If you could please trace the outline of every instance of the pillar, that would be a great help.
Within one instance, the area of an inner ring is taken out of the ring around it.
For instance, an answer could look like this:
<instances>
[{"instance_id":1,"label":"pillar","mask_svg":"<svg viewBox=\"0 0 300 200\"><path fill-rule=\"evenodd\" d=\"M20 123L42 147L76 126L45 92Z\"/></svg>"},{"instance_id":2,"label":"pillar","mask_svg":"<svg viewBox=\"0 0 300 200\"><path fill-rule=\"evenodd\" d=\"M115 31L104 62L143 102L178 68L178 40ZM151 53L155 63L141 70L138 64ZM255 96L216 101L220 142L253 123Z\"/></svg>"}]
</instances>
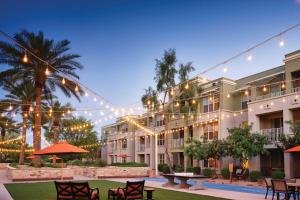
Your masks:
<instances>
[{"instance_id":1,"label":"pillar","mask_svg":"<svg viewBox=\"0 0 300 200\"><path fill-rule=\"evenodd\" d=\"M293 155L290 153L284 153L284 166L285 178L288 179L289 179L294 177L293 170Z\"/></svg>"}]
</instances>

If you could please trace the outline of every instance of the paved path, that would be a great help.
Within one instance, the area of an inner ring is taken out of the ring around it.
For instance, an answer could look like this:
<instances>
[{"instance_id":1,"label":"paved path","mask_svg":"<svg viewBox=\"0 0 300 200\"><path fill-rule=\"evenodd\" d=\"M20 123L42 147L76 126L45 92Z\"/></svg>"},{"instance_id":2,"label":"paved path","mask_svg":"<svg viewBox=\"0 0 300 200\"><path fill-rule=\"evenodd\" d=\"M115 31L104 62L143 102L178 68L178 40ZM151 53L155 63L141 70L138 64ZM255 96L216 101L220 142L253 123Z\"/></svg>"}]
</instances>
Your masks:
<instances>
[{"instance_id":1,"label":"paved path","mask_svg":"<svg viewBox=\"0 0 300 200\"><path fill-rule=\"evenodd\" d=\"M173 188L167 187L163 187L162 185L163 183L155 181L149 181L147 180L145 184L145 185L149 187L153 187L165 189L178 191L191 193L203 195L212 196L217 197L230 199L237 200L264 200L264 195L248 193L231 191L216 189L208 188L210 189L198 190L194 190ZM139 179L106 179L109 180L119 182L124 182L124 183L128 180L141 180ZM267 199L271 200L272 199L270 194Z\"/></svg>"},{"instance_id":2,"label":"paved path","mask_svg":"<svg viewBox=\"0 0 300 200\"><path fill-rule=\"evenodd\" d=\"M12 198L8 191L6 189L4 185L4 183L8 183L12 182L7 178L7 170L5 169L1 169L0 172L0 199L3 200L12 200Z\"/></svg>"}]
</instances>

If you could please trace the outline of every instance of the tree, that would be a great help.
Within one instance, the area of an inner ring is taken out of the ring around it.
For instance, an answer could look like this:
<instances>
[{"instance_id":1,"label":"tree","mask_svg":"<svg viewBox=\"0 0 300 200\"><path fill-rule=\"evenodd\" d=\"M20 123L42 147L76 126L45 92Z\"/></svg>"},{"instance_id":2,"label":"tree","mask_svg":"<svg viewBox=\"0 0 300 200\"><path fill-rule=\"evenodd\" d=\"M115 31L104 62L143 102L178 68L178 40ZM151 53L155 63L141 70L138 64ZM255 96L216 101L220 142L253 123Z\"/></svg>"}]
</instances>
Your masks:
<instances>
[{"instance_id":1,"label":"tree","mask_svg":"<svg viewBox=\"0 0 300 200\"><path fill-rule=\"evenodd\" d=\"M186 147L185 148L185 154L191 157L192 157L198 161L208 159L208 145L201 142L197 140L194 140L190 142L190 144Z\"/></svg>"},{"instance_id":2,"label":"tree","mask_svg":"<svg viewBox=\"0 0 300 200\"><path fill-rule=\"evenodd\" d=\"M6 99L2 100L2 103L6 103L7 107L11 113L12 112L16 113L20 112L22 117L22 141L21 150L19 158L19 164L24 164L24 160L26 141L26 133L28 120L29 110L32 103L35 99L35 94L34 92L35 90L33 81L29 80L24 80L24 82L18 83L14 83L9 81L5 81L3 87L5 91L9 92L9 94L5 95Z\"/></svg>"},{"instance_id":3,"label":"tree","mask_svg":"<svg viewBox=\"0 0 300 200\"><path fill-rule=\"evenodd\" d=\"M165 107L167 95L171 88L175 87L175 76L177 72L175 65L177 61L176 57L176 53L174 49L170 49L167 51L165 51L163 57L160 59L156 59L155 74L154 81L155 79L156 85L156 90L163 93L163 98L161 101L163 116L166 116L165 113L166 110ZM165 143L165 151L167 156L167 160L169 167L170 171L172 171L172 165L170 157L168 151L168 143ZM168 117L167 117L163 120L165 120L165 131L168 130Z\"/></svg>"},{"instance_id":4,"label":"tree","mask_svg":"<svg viewBox=\"0 0 300 200\"><path fill-rule=\"evenodd\" d=\"M58 136L58 140L65 140L69 142L71 144L77 146L95 144L98 142L97 136L93 125L91 125L91 121L88 120L83 117L73 117L66 119L62 119L60 122L61 127L59 129L60 134ZM90 153L84 155L85 157L87 156L91 158L95 158L97 153L98 150L99 152L99 146L95 145L94 147L90 147L89 149ZM46 137L47 141L54 142L53 131L51 128L50 130L46 130L45 135L45 139ZM80 156L70 156L70 158L79 158L82 156L78 155Z\"/></svg>"},{"instance_id":5,"label":"tree","mask_svg":"<svg viewBox=\"0 0 300 200\"><path fill-rule=\"evenodd\" d=\"M158 107L156 107L158 104L157 94L156 91L150 86L146 89L145 90L145 94L141 97L141 101L144 107L148 108L149 109L153 108L154 109ZM153 106L153 107L151 106L152 104Z\"/></svg>"},{"instance_id":6,"label":"tree","mask_svg":"<svg viewBox=\"0 0 300 200\"><path fill-rule=\"evenodd\" d=\"M74 54L69 54L70 44L69 40L64 40L56 42L54 40L45 38L43 32L36 33L23 30L12 37L30 52L28 52L18 46L13 45L7 42L0 42L0 64L7 64L10 68L4 71L0 72L0 80L9 76L12 81L22 80L26 78L34 80L35 93L36 97L35 118L34 140L33 142L35 151L41 149L41 98L43 90L47 93L54 92L57 87L68 97L75 96L79 101L83 91L81 88L74 80L79 79L79 77L76 73L76 69L82 69L82 65L75 60L80 55ZM43 62L32 55L31 52L46 62ZM38 165L40 160L36 159L34 164ZM27 60L23 59L25 53Z\"/></svg>"},{"instance_id":7,"label":"tree","mask_svg":"<svg viewBox=\"0 0 300 200\"><path fill-rule=\"evenodd\" d=\"M255 133L251 133L251 126L246 126L242 128L241 127L237 128L228 129L229 135L227 138L228 148L228 155L230 155L234 159L240 161L241 164L245 164L250 158L267 153L267 151L264 147L264 145L268 144L267 138L264 136L260 134Z\"/></svg>"},{"instance_id":8,"label":"tree","mask_svg":"<svg viewBox=\"0 0 300 200\"><path fill-rule=\"evenodd\" d=\"M218 140L216 139L208 143L208 151L207 149L208 158L210 158L214 159L215 166L216 168L216 161L223 157L227 156L228 152L228 146L226 141L224 140Z\"/></svg>"},{"instance_id":9,"label":"tree","mask_svg":"<svg viewBox=\"0 0 300 200\"><path fill-rule=\"evenodd\" d=\"M58 134L61 120L65 117L68 112L71 112L72 109L70 104L68 103L65 105L61 105L61 103L59 101L51 99L48 105L49 107L49 126L51 130L53 126L54 133L53 138L54 141L52 142L57 143L58 141ZM53 163L54 164L56 164L56 156L54 156Z\"/></svg>"},{"instance_id":10,"label":"tree","mask_svg":"<svg viewBox=\"0 0 300 200\"><path fill-rule=\"evenodd\" d=\"M300 145L300 121L296 121L295 123L292 123L292 121L286 121L285 123L289 124L290 125L290 129L292 133L292 135L282 134L280 138L279 137L280 143L276 144L279 145L277 146L284 150Z\"/></svg>"},{"instance_id":11,"label":"tree","mask_svg":"<svg viewBox=\"0 0 300 200\"><path fill-rule=\"evenodd\" d=\"M180 83L183 83L189 80L189 74L196 69L192 66L192 62L189 62L185 64L181 64L179 65L179 69L178 71Z\"/></svg>"}]
</instances>

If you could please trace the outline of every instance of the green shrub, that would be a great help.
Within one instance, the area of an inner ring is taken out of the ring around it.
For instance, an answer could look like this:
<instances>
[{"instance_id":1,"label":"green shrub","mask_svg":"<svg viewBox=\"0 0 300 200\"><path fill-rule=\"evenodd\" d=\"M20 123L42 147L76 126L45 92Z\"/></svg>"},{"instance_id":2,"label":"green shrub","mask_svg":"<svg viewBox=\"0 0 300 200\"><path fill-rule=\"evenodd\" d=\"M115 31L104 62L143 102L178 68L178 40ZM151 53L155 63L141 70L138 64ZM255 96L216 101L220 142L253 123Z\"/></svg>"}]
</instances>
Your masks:
<instances>
[{"instance_id":1,"label":"green shrub","mask_svg":"<svg viewBox=\"0 0 300 200\"><path fill-rule=\"evenodd\" d=\"M175 166L175 167L174 171L178 173L183 172L184 172L184 168L180 166Z\"/></svg>"},{"instance_id":2,"label":"green shrub","mask_svg":"<svg viewBox=\"0 0 300 200\"><path fill-rule=\"evenodd\" d=\"M18 166L18 163L9 163L9 166L15 168L19 167Z\"/></svg>"},{"instance_id":3,"label":"green shrub","mask_svg":"<svg viewBox=\"0 0 300 200\"><path fill-rule=\"evenodd\" d=\"M158 170L159 172L163 172L164 165L165 166L169 166L166 164L159 164L158 166Z\"/></svg>"},{"instance_id":4,"label":"green shrub","mask_svg":"<svg viewBox=\"0 0 300 200\"><path fill-rule=\"evenodd\" d=\"M186 169L186 172L188 172L196 174L200 174L201 172L201 168L199 167L190 167Z\"/></svg>"},{"instance_id":5,"label":"green shrub","mask_svg":"<svg viewBox=\"0 0 300 200\"><path fill-rule=\"evenodd\" d=\"M213 170L210 168L206 168L202 170L202 174L207 177L211 178L213 174Z\"/></svg>"},{"instance_id":6,"label":"green shrub","mask_svg":"<svg viewBox=\"0 0 300 200\"><path fill-rule=\"evenodd\" d=\"M229 179L230 177L230 173L229 168L224 168L221 170L221 174L223 178L224 179Z\"/></svg>"},{"instance_id":7,"label":"green shrub","mask_svg":"<svg viewBox=\"0 0 300 200\"><path fill-rule=\"evenodd\" d=\"M168 165L164 165L162 168L163 175L164 174L169 174L170 173L170 169Z\"/></svg>"},{"instance_id":8,"label":"green shrub","mask_svg":"<svg viewBox=\"0 0 300 200\"><path fill-rule=\"evenodd\" d=\"M251 171L249 174L249 178L251 182L256 182L263 177L262 176L262 175L260 171Z\"/></svg>"},{"instance_id":9,"label":"green shrub","mask_svg":"<svg viewBox=\"0 0 300 200\"><path fill-rule=\"evenodd\" d=\"M272 179L284 179L285 177L285 173L282 171L276 170L278 171L273 171L272 174Z\"/></svg>"},{"instance_id":10,"label":"green shrub","mask_svg":"<svg viewBox=\"0 0 300 200\"><path fill-rule=\"evenodd\" d=\"M133 162L130 162L126 163L115 163L111 164L112 166L125 167L147 167L148 165L144 163L137 163Z\"/></svg>"}]
</instances>

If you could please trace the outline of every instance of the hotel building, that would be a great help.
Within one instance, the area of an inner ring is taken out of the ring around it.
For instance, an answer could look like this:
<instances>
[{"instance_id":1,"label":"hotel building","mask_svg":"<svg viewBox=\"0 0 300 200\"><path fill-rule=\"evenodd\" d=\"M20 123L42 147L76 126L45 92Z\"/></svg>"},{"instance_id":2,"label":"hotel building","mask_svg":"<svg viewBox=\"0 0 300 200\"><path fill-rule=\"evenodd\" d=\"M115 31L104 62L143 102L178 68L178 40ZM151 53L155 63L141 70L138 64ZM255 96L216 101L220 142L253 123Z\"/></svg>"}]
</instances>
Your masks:
<instances>
[{"instance_id":1,"label":"hotel building","mask_svg":"<svg viewBox=\"0 0 300 200\"><path fill-rule=\"evenodd\" d=\"M238 127L247 124L252 125L252 132L257 132L266 136L270 144L264 147L269 151L269 154L255 157L249 161L249 169L262 171L266 175L270 175L272 170L281 169L285 171L286 177L300 177L299 170L297 171L295 166L300 166L300 157L294 156L294 157L279 150L276 145L279 141L280 134L292 134L289 125L284 121L290 121L294 122L300 119L300 51L296 51L285 55L284 61L284 65L236 80L232 80L224 77L213 80L205 80L198 76L189 82L201 89L197 90L197 116L192 118L182 117L179 111L173 110L175 116L169 117L167 124L167 132L164 132L166 126L161 114L153 114L149 112L139 116L130 116L130 117L154 132L160 133L157 140L158 146L157 152L158 159L158 163L167 163L167 159L174 165L181 166L185 168L200 165L202 168L216 166L213 160L200 161L200 163L184 154L184 147L188 145L187 140L191 138L200 140L204 142L209 142L214 139L225 139L228 135L228 128ZM124 118L120 118L113 124L102 127L102 135L108 142L106 155L103 155L109 164L116 162L143 162L148 164L151 168L155 169L155 137L132 124L127 122ZM228 166L229 158L223 158L216 163L219 169ZM174 104L174 100L178 94L178 87L174 87L174 95L169 97L169 101Z\"/></svg>"}]
</instances>

